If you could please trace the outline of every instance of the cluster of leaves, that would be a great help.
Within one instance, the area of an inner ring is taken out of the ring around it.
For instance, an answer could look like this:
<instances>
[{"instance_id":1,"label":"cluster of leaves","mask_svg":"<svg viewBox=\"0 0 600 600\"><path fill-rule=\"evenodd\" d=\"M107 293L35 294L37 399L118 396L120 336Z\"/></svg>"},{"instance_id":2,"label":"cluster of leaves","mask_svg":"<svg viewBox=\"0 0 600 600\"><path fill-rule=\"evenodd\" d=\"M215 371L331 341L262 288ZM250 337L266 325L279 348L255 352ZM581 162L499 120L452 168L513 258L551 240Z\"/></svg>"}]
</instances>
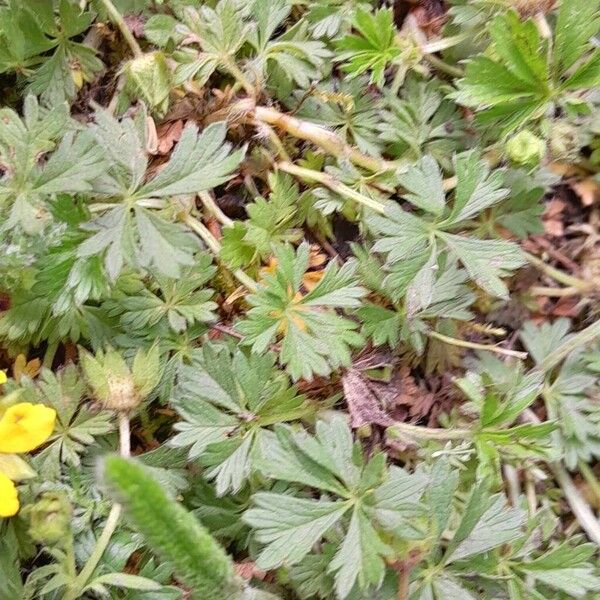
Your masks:
<instances>
[{"instance_id":1,"label":"cluster of leaves","mask_svg":"<svg viewBox=\"0 0 600 600\"><path fill-rule=\"evenodd\" d=\"M544 196L559 179L544 167L557 158L578 163L568 177L598 177L597 139L600 3L563 0L555 7L524 2L455 1L437 34L424 26L423 13L361 0L175 0L0 0L0 159L0 359L12 376L1 389L0 414L17 402L43 403L56 411L56 428L45 446L33 456L0 455L0 472L17 482L22 511L14 519L0 520L0 597L47 600L86 598L252 600L451 600L596 598L600 590L597 522L567 470L581 470L590 499L600 490L593 467L600 458L599 355L593 299L577 305L586 320L527 321L538 306L511 280L532 257L521 248L521 239L543 233ZM135 463L109 457L100 476L97 462L119 447L125 455L133 444ZM593 288L550 267L545 270L559 282ZM433 406L418 412L419 394L433 398ZM483 342L501 335L517 348ZM122 503L129 519L117 520Z\"/></svg>"}]
</instances>

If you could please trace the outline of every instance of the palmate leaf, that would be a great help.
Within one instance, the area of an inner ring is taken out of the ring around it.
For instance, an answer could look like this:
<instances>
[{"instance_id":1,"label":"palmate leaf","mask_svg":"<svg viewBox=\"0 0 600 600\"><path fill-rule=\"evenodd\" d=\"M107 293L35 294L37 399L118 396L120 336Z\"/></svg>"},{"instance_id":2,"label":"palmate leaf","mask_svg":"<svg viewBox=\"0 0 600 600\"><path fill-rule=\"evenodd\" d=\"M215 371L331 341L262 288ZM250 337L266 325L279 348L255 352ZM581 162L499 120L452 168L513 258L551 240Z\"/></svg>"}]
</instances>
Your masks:
<instances>
[{"instance_id":1,"label":"palmate leaf","mask_svg":"<svg viewBox=\"0 0 600 600\"><path fill-rule=\"evenodd\" d=\"M513 12L498 16L490 22L489 31L492 41L489 51L470 60L467 64L465 77L457 82L458 91L452 95L457 101L480 111L476 118L483 124L499 124L505 134L517 129L529 121L541 118L552 102L561 103L568 100L568 91L595 87L600 80L600 52L596 51L588 55L590 37L598 30L599 6L597 0L586 5L582 11L577 0L565 0L560 7L551 52L547 51L549 41L543 38L532 20L522 20Z\"/></svg>"},{"instance_id":2,"label":"palmate leaf","mask_svg":"<svg viewBox=\"0 0 600 600\"><path fill-rule=\"evenodd\" d=\"M247 318L238 324L239 331L245 335L245 344L251 344L253 352L262 353L280 333L282 337L280 359L295 381L300 378L310 379L316 374L325 375L342 365L349 365L351 348L362 344L362 337L355 331L356 324L336 313L336 308L353 308L359 306L360 300L365 294L365 290L356 284L355 263L348 261L339 269L333 261L329 263L317 285L307 295L302 295L302 278L308 267L309 245L304 243L295 251L291 246L281 246L274 249L277 262L276 272L267 275L256 293L247 298L252 307L248 312Z\"/></svg>"},{"instance_id":3,"label":"palmate leaf","mask_svg":"<svg viewBox=\"0 0 600 600\"><path fill-rule=\"evenodd\" d=\"M244 514L244 520L254 528L257 540L266 544L258 559L258 565L265 568L275 568L282 565L289 566L300 562L335 525L344 529L343 538L326 570L334 575L336 598L345 599L353 589L374 590L380 586L385 572L385 559L391 550L381 537L380 527L399 528L420 511L416 505L428 481L420 474L410 475L398 468L387 469L384 456L378 453L365 463L354 447L349 426L341 415L334 415L329 422L319 421L316 426L316 435L312 436L302 430L279 427L276 439L265 438L258 467L265 476L284 481L300 483L317 489L321 494L320 498L297 498L289 494L259 492L253 496L254 506Z\"/></svg>"},{"instance_id":4,"label":"palmate leaf","mask_svg":"<svg viewBox=\"0 0 600 600\"><path fill-rule=\"evenodd\" d=\"M390 272L386 284L395 299L409 291L409 307L412 313L426 308L432 299L433 273L440 256L449 255L451 259L460 261L473 281L493 296L506 297L508 291L501 279L523 264L524 258L518 246L506 240L484 240L450 233L462 227L463 223L487 208L495 205L507 196L508 191L501 187L503 180L498 172L491 172L475 153L467 152L456 156L454 160L458 181L453 200L449 207L444 193L441 172L432 157L425 157L412 169L397 178L406 191L404 196L412 204L433 216L418 216L402 209L396 204L388 205L384 216L370 216L366 222L375 236L373 251L387 253L386 267Z\"/></svg>"},{"instance_id":5,"label":"palmate leaf","mask_svg":"<svg viewBox=\"0 0 600 600\"><path fill-rule=\"evenodd\" d=\"M206 282L213 276L216 270L209 255L202 253L196 256L196 263L193 267L184 270L180 279L172 279L157 274L154 278L157 284L150 289L144 287L138 294L126 296L115 301L109 301L106 305L111 315L118 316L124 329L138 331L145 328L154 332L158 337L166 328L178 334L197 323L214 321L217 304L211 300L214 294L213 290L205 287Z\"/></svg>"},{"instance_id":6,"label":"palmate leaf","mask_svg":"<svg viewBox=\"0 0 600 600\"><path fill-rule=\"evenodd\" d=\"M308 416L314 411L303 396L299 395L295 387L290 386L288 378L275 369L275 357L271 352L260 356L253 354L248 356L238 349L205 345L201 351L196 352L191 366L183 366L180 370L179 383L173 393L172 403L184 419L174 427L179 432L169 442L176 447L190 447L190 459L200 458L200 462L207 467L207 476L216 480L216 492L221 496L228 491L237 492L253 471L256 455L266 430L274 424L300 419Z\"/></svg>"},{"instance_id":7,"label":"palmate leaf","mask_svg":"<svg viewBox=\"0 0 600 600\"><path fill-rule=\"evenodd\" d=\"M345 137L349 143L356 145L363 151L375 155L380 154L382 144L378 139L378 131L381 118L382 100L369 92L366 77L359 77L355 79L331 82L325 81L319 85L311 96L305 99L297 113L298 117L328 127L335 128L336 132ZM298 93L295 98L302 99L302 95Z\"/></svg>"},{"instance_id":8,"label":"palmate leaf","mask_svg":"<svg viewBox=\"0 0 600 600\"><path fill-rule=\"evenodd\" d=\"M588 462L595 456L600 456L600 438L598 426L600 422L600 409L594 399L598 386L596 374L587 366L582 351L575 351L565 359L557 373L545 373L546 380L544 398L548 412L555 418L559 427L558 434L554 439L554 446L563 456L568 468L575 468L580 460ZM571 325L568 319L561 318L552 323L544 323L538 326L532 322L526 322L521 333L521 339L534 360L538 364L558 346L568 341L571 336L570 329Z\"/></svg>"},{"instance_id":9,"label":"palmate leaf","mask_svg":"<svg viewBox=\"0 0 600 600\"><path fill-rule=\"evenodd\" d=\"M126 263L134 267L152 267L170 277L179 277L182 266L190 266L194 264L193 254L198 244L181 225L171 223L143 208L137 206L132 213L126 205L118 205L106 213L81 227L94 233L79 245L78 256L83 258L104 254L104 265L110 278L114 281L121 272Z\"/></svg>"},{"instance_id":10,"label":"palmate leaf","mask_svg":"<svg viewBox=\"0 0 600 600\"><path fill-rule=\"evenodd\" d=\"M28 233L38 233L50 218L50 201L55 193L62 192L68 194L92 190L92 182L104 169L101 153L94 143L88 132L76 131L77 126L69 117L66 106L60 104L49 110L41 108L34 96L27 96L24 103L23 118L10 108L0 110L0 158L7 168L0 179L0 207L9 209L9 218L4 222L3 228L21 227Z\"/></svg>"},{"instance_id":11,"label":"palmate leaf","mask_svg":"<svg viewBox=\"0 0 600 600\"><path fill-rule=\"evenodd\" d=\"M381 139L388 143L388 151L394 156L416 161L425 155L431 155L445 168L451 168L449 157L464 145L465 126L453 103L445 99L440 84L437 80L421 81L410 77L403 86L400 98L392 95L386 98L385 109L382 115L384 121L378 123Z\"/></svg>"},{"instance_id":12,"label":"palmate leaf","mask_svg":"<svg viewBox=\"0 0 600 600\"><path fill-rule=\"evenodd\" d=\"M95 438L105 435L114 429L112 414L108 411L94 412L82 402L87 390L78 368L71 364L67 366L57 374L45 369L37 386L35 392L43 403L55 409L57 413L57 418L54 432L45 448L34 457L36 468L47 477L58 478L62 464L77 467L81 467L81 457L89 447L97 443Z\"/></svg>"},{"instance_id":13,"label":"palmate leaf","mask_svg":"<svg viewBox=\"0 0 600 600\"><path fill-rule=\"evenodd\" d=\"M317 79L318 69L331 54L322 42L310 39L307 33L307 23L301 21L296 25L291 27L280 36L273 38L274 33L291 12L291 6L287 0L277 0L273 2L266 2L258 0L253 4L252 15L257 25L249 31L248 40L253 47L256 54L250 62L248 71L265 79L274 66L285 78L294 82L301 88L307 88L313 79Z\"/></svg>"},{"instance_id":14,"label":"palmate leaf","mask_svg":"<svg viewBox=\"0 0 600 600\"><path fill-rule=\"evenodd\" d=\"M379 87L383 86L385 70L388 65L399 57L401 50L395 43L396 30L393 21L392 11L388 9L381 9L373 14L359 6L354 16L353 25L360 35L350 34L338 41L337 49L341 51L335 59L339 61L346 61L342 68L351 77L355 77L365 72L371 72L371 81L376 83Z\"/></svg>"},{"instance_id":15,"label":"palmate leaf","mask_svg":"<svg viewBox=\"0 0 600 600\"><path fill-rule=\"evenodd\" d=\"M194 265L193 255L197 247L196 239L188 234L183 226L172 222L172 215L167 213L169 220L143 206L150 200L151 206L167 207L170 196L200 192L227 181L242 158L243 150L230 153L231 147L225 141L226 128L224 123L210 124L199 136L197 126L189 124L185 127L179 142L169 161L159 173L147 182L143 183L148 163L146 148L145 113L140 110L134 119L128 118L118 121L105 111L98 109L93 129L98 143L103 150L108 169L94 181L94 190L98 196L107 196L116 203L112 206L103 204L98 217L82 227L95 233L79 245L78 256L83 257L103 255L106 270L114 281L126 263L136 268L152 267L168 277L179 277L182 267Z\"/></svg>"},{"instance_id":16,"label":"palmate leaf","mask_svg":"<svg viewBox=\"0 0 600 600\"><path fill-rule=\"evenodd\" d=\"M294 227L300 223L297 206L300 199L298 187L289 176L279 173L275 174L271 173L268 180L271 191L268 200L258 196L254 202L245 207L249 218L243 223L236 222L233 227L224 228L222 244L221 257L234 267L245 266L259 259L266 259L271 253L273 244L296 241L302 234Z\"/></svg>"},{"instance_id":17,"label":"palmate leaf","mask_svg":"<svg viewBox=\"0 0 600 600\"><path fill-rule=\"evenodd\" d=\"M244 520L258 531L257 540L269 546L260 554L259 562L262 568L269 569L282 565L291 565L300 561L324 535L342 516L350 507L348 502L338 501L332 502L295 498L287 495L261 492L253 496L254 507L245 513ZM354 563L349 563L350 569L354 568ZM344 565L338 565L336 570Z\"/></svg>"},{"instance_id":18,"label":"palmate leaf","mask_svg":"<svg viewBox=\"0 0 600 600\"><path fill-rule=\"evenodd\" d=\"M102 69L103 64L97 57L94 48L73 40L84 32L93 24L94 12L82 10L76 0L62 0L58 2L41 2L34 0L24 0L20 2L9 2L9 7L5 7L0 21L7 26L0 28L0 45L3 49L0 53L0 70L12 70L25 75L28 82L27 92L40 96L44 104L51 106L74 98L85 81L91 81L97 72ZM43 53L53 51L49 56Z\"/></svg>"}]
</instances>

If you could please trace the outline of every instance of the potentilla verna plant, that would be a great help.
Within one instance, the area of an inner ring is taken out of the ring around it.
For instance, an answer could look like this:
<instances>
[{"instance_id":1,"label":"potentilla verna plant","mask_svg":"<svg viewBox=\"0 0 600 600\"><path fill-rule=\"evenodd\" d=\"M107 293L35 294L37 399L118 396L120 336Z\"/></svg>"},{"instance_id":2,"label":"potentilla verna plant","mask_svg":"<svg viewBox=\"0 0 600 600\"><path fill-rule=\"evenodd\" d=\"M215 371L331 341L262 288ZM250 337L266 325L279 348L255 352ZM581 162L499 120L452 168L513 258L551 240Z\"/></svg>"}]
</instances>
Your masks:
<instances>
[{"instance_id":1,"label":"potentilla verna plant","mask_svg":"<svg viewBox=\"0 0 600 600\"><path fill-rule=\"evenodd\" d=\"M600 0L0 0L0 600L599 600L600 590Z\"/></svg>"}]
</instances>

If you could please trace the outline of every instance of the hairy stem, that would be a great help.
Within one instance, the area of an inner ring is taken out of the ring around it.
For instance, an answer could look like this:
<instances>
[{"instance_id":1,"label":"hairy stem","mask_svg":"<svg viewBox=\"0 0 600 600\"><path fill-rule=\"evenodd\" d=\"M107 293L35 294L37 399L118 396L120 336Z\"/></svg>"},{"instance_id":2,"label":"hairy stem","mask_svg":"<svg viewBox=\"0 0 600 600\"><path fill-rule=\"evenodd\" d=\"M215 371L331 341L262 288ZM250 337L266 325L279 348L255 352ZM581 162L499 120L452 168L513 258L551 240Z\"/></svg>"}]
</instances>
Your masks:
<instances>
[{"instance_id":1,"label":"hairy stem","mask_svg":"<svg viewBox=\"0 0 600 600\"><path fill-rule=\"evenodd\" d=\"M112 22L117 26L131 50L136 58L143 56L143 53L137 41L128 27L120 13L111 0L100 0L102 4L105 8Z\"/></svg>"},{"instance_id":2,"label":"hairy stem","mask_svg":"<svg viewBox=\"0 0 600 600\"><path fill-rule=\"evenodd\" d=\"M396 599L399 600L409 600L409 594L410 572L408 568L403 566L398 574L398 585Z\"/></svg>"},{"instance_id":3,"label":"hairy stem","mask_svg":"<svg viewBox=\"0 0 600 600\"><path fill-rule=\"evenodd\" d=\"M364 206L381 214L385 214L385 205L381 202L358 192L326 173L298 166L288 162L280 162L276 166L281 170L294 176L314 182L320 183L335 192Z\"/></svg>"},{"instance_id":4,"label":"hairy stem","mask_svg":"<svg viewBox=\"0 0 600 600\"><path fill-rule=\"evenodd\" d=\"M555 268L547 264L541 259L530 253L524 252L525 256L529 262L547 275L547 276L564 285L577 288L582 292L587 291L593 288L593 283L574 277Z\"/></svg>"},{"instance_id":5,"label":"hairy stem","mask_svg":"<svg viewBox=\"0 0 600 600\"><path fill-rule=\"evenodd\" d=\"M561 463L551 463L550 465L556 480L560 486L569 505L579 524L591 540L600 546L600 522L587 502L583 497L573 482L568 472Z\"/></svg>"},{"instance_id":6,"label":"hairy stem","mask_svg":"<svg viewBox=\"0 0 600 600\"><path fill-rule=\"evenodd\" d=\"M523 352L507 349L494 345L490 345L462 340L450 337L434 331L427 332L427 336L455 346L492 352L505 356L515 357L520 359L524 359L528 356L527 352Z\"/></svg>"},{"instance_id":7,"label":"hairy stem","mask_svg":"<svg viewBox=\"0 0 600 600\"><path fill-rule=\"evenodd\" d=\"M74 600L80 596L101 559L118 524L122 511L122 506L116 502L112 507L101 533L92 552L83 568L63 597L63 600ZM120 455L125 458L131 457L131 449L130 421L127 413L122 412L118 414L120 450Z\"/></svg>"},{"instance_id":8,"label":"hairy stem","mask_svg":"<svg viewBox=\"0 0 600 600\"><path fill-rule=\"evenodd\" d=\"M407 437L425 439L432 439L445 441L450 440L467 439L471 438L473 434L471 430L467 429L455 429L435 428L423 427L401 422L396 422L387 429L387 433L393 437Z\"/></svg>"},{"instance_id":9,"label":"hairy stem","mask_svg":"<svg viewBox=\"0 0 600 600\"><path fill-rule=\"evenodd\" d=\"M582 295L582 289L577 287L572 286L563 288L558 288L543 286L532 286L529 290L530 293L535 296L558 297L568 297L573 296Z\"/></svg>"},{"instance_id":10,"label":"hairy stem","mask_svg":"<svg viewBox=\"0 0 600 600\"><path fill-rule=\"evenodd\" d=\"M249 81L244 74L239 68L234 60L229 55L225 55L221 60L221 63L225 69L233 76L236 81L246 92L249 96L254 97L256 94L256 89Z\"/></svg>"},{"instance_id":11,"label":"hairy stem","mask_svg":"<svg viewBox=\"0 0 600 600\"><path fill-rule=\"evenodd\" d=\"M211 215L215 217L219 222L225 226L230 227L234 225L234 221L225 215L216 202L213 198L210 192L206 191L198 193L203 205Z\"/></svg>"},{"instance_id":12,"label":"hairy stem","mask_svg":"<svg viewBox=\"0 0 600 600\"><path fill-rule=\"evenodd\" d=\"M424 57L433 67L442 72L454 77L460 78L464 76L464 71L459 68L449 64L438 57L434 54L425 54Z\"/></svg>"},{"instance_id":13,"label":"hairy stem","mask_svg":"<svg viewBox=\"0 0 600 600\"><path fill-rule=\"evenodd\" d=\"M395 171L398 167L398 163L372 157L347 144L338 134L319 125L298 119L280 112L271 107L255 106L252 112L255 119L276 127L297 138L312 142L333 156L349 159L353 163L370 171L377 172Z\"/></svg>"}]
</instances>

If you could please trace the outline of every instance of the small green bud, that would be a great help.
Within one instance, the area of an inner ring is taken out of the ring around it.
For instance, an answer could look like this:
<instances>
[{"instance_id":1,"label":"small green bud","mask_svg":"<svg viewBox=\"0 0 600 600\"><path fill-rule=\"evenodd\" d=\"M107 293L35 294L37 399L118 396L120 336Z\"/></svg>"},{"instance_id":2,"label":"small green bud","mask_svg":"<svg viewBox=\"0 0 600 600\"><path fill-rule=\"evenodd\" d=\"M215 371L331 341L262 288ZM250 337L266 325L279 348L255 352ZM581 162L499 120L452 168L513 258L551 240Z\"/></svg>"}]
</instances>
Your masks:
<instances>
[{"instance_id":1,"label":"small green bud","mask_svg":"<svg viewBox=\"0 0 600 600\"><path fill-rule=\"evenodd\" d=\"M168 107L171 84L171 74L164 54L159 51L145 54L128 62L124 70L126 77L126 89L133 94L139 96L153 109L160 113L165 112Z\"/></svg>"},{"instance_id":2,"label":"small green bud","mask_svg":"<svg viewBox=\"0 0 600 600\"><path fill-rule=\"evenodd\" d=\"M95 356L82 349L80 353L80 363L89 384L92 389L97 400L107 409L119 412L128 412L136 408L158 383L160 379L160 363L158 347L156 345L147 350L139 349L133 361L133 369L131 369L119 353L113 349L109 349L105 352L99 351Z\"/></svg>"},{"instance_id":3,"label":"small green bud","mask_svg":"<svg viewBox=\"0 0 600 600\"><path fill-rule=\"evenodd\" d=\"M60 545L71 536L72 507L66 495L61 492L45 492L42 496L40 500L28 508L27 513L29 517L30 524L28 532L31 538L37 543L49 545Z\"/></svg>"},{"instance_id":4,"label":"small green bud","mask_svg":"<svg viewBox=\"0 0 600 600\"><path fill-rule=\"evenodd\" d=\"M550 136L549 145L552 158L556 160L568 160L576 158L579 153L580 147L584 145L580 139L577 127L569 123L560 121L552 125Z\"/></svg>"},{"instance_id":5,"label":"small green bud","mask_svg":"<svg viewBox=\"0 0 600 600\"><path fill-rule=\"evenodd\" d=\"M542 160L546 153L546 144L543 140L528 130L523 130L510 138L505 144L505 151L509 159L513 162L522 165L537 165Z\"/></svg>"}]
</instances>

